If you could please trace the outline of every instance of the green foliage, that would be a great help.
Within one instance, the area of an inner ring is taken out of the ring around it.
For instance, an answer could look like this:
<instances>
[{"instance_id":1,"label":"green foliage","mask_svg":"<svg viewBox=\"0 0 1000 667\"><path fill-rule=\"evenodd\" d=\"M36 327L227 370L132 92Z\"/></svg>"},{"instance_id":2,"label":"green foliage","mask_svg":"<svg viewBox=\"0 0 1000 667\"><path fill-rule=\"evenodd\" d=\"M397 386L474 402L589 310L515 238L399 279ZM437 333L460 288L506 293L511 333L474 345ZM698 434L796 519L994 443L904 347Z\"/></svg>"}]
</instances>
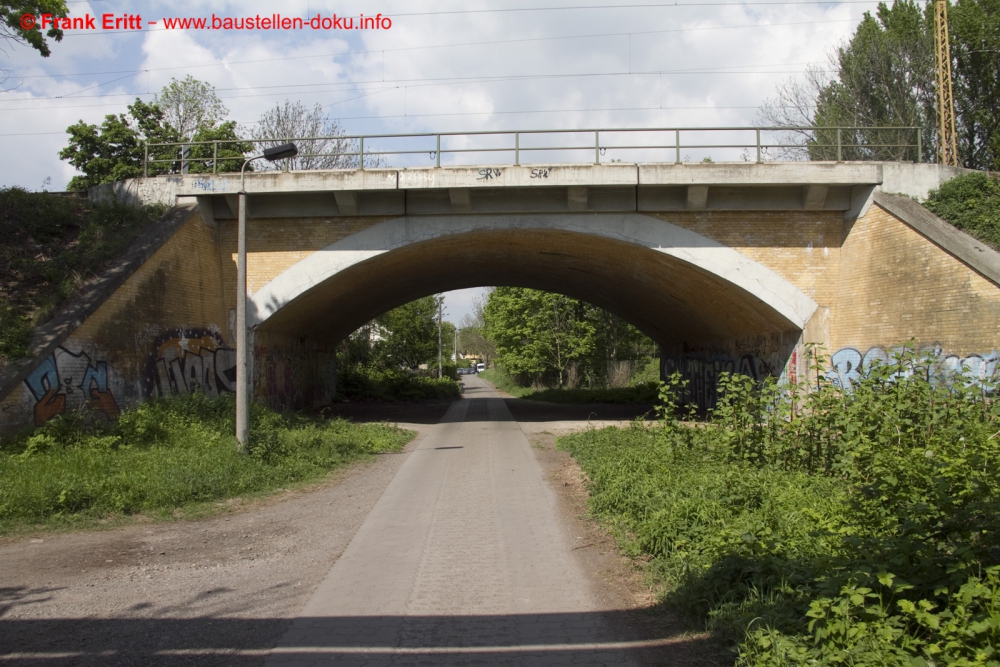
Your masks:
<instances>
[{"instance_id":1,"label":"green foliage","mask_svg":"<svg viewBox=\"0 0 1000 667\"><path fill-rule=\"evenodd\" d=\"M0 0L0 36L11 38L26 44L38 51L44 57L48 57L51 52L45 37L51 38L58 42L63 39L63 31L49 26L43 36L40 20L37 25L30 30L25 30L20 23L23 14L31 14L37 18L44 14L49 14L56 17L65 17L68 12L65 0Z\"/></svg>"},{"instance_id":2,"label":"green foliage","mask_svg":"<svg viewBox=\"0 0 1000 667\"><path fill-rule=\"evenodd\" d=\"M0 236L5 240L0 246L0 367L8 360L26 356L33 329L48 319L56 308L88 279L104 270L112 259L120 255L149 223L164 212L162 207L133 207L114 202L94 205L82 200L41 193L31 193L19 188L0 189Z\"/></svg>"},{"instance_id":3,"label":"green foliage","mask_svg":"<svg viewBox=\"0 0 1000 667\"><path fill-rule=\"evenodd\" d=\"M934 367L933 362L904 347L885 364L877 365L847 393L816 371L826 364L818 357L810 386L755 386L740 375L723 378L720 405L706 425L681 425L678 412L684 383L677 375L665 386L664 418L659 426L593 431L560 439L560 446L570 450L590 477L591 510L615 529L629 553L651 557L650 571L669 591L665 600L694 623L707 625L719 638L738 646L739 666L841 664L867 665L996 664L1000 625L998 565L1000 545L1000 406L994 399L996 384Z\"/></svg>"},{"instance_id":4,"label":"green foliage","mask_svg":"<svg viewBox=\"0 0 1000 667\"><path fill-rule=\"evenodd\" d=\"M440 298L436 296L428 296L411 302L387 312L376 320L383 338L374 344L376 355L388 365L406 367L414 370L420 365L437 358L438 346L438 317ZM442 341L443 352L446 356L450 349L444 346Z\"/></svg>"},{"instance_id":5,"label":"green foliage","mask_svg":"<svg viewBox=\"0 0 1000 667\"><path fill-rule=\"evenodd\" d=\"M657 400L657 383L651 383L645 385L615 388L577 389L549 389L533 391L524 395L526 399L545 402L570 404L591 403L634 404L654 404Z\"/></svg>"},{"instance_id":6,"label":"green foliage","mask_svg":"<svg viewBox=\"0 0 1000 667\"><path fill-rule=\"evenodd\" d=\"M1000 171L1000 0L958 0L949 10L949 18L953 64L954 89L959 147L965 165L974 169Z\"/></svg>"},{"instance_id":7,"label":"green foliage","mask_svg":"<svg viewBox=\"0 0 1000 667\"><path fill-rule=\"evenodd\" d=\"M198 132L208 128L214 128L223 123L229 111L217 96L214 88L211 84L195 79L189 74L182 81L172 78L154 98L153 103L163 110L165 123L174 129L182 140L199 140L194 138Z\"/></svg>"},{"instance_id":8,"label":"green foliage","mask_svg":"<svg viewBox=\"0 0 1000 667\"><path fill-rule=\"evenodd\" d=\"M239 454L234 434L234 402L231 396L211 400L201 394L186 394L171 399L146 401L124 412L116 423L88 422L75 415L63 415L0 449L0 533L35 524L73 524L111 516L144 513L167 515L186 505L271 490L289 484L317 478L342 464L382 451L400 449L413 434L382 424L355 425L343 420L315 420L300 416L278 414L256 404L252 406L249 455Z\"/></svg>"},{"instance_id":9,"label":"green foliage","mask_svg":"<svg viewBox=\"0 0 1000 667\"><path fill-rule=\"evenodd\" d=\"M996 250L1000 250L1000 178L981 172L963 174L943 184L940 189L932 191L927 200L922 203L924 207L961 230L988 244Z\"/></svg>"},{"instance_id":10,"label":"green foliage","mask_svg":"<svg viewBox=\"0 0 1000 667\"><path fill-rule=\"evenodd\" d=\"M491 368L478 373L478 377L492 384L501 391L518 398L531 394L534 390L531 388L522 386L502 368Z\"/></svg>"},{"instance_id":11,"label":"green foliage","mask_svg":"<svg viewBox=\"0 0 1000 667\"><path fill-rule=\"evenodd\" d=\"M889 6L880 2L874 16L866 12L849 43L836 50L837 76L818 93L814 118L815 126L858 126L871 127L915 126L923 128L926 152L924 158L931 157L934 121L934 56L932 34L933 19L911 0L900 0ZM843 159L912 160L917 157L913 148L895 148L892 144L915 143L915 136L892 130L861 129L855 132L842 131ZM823 148L815 144L836 145L836 132L819 132L810 146L810 159L836 159L836 148ZM883 145L879 148L861 148L856 145Z\"/></svg>"},{"instance_id":12,"label":"green foliage","mask_svg":"<svg viewBox=\"0 0 1000 667\"><path fill-rule=\"evenodd\" d=\"M593 348L594 325L585 318L581 302L559 294L517 287L498 287L490 295L484 310L486 334L495 345L497 352L496 361L514 375L521 374L540 376L548 371L556 374L559 387L563 385L565 372L570 363L587 355Z\"/></svg>"},{"instance_id":13,"label":"green foliage","mask_svg":"<svg viewBox=\"0 0 1000 667\"><path fill-rule=\"evenodd\" d=\"M157 143L179 141L179 135L174 129L164 125L164 115L162 110L154 104L146 104L137 97L135 102L129 106L127 114L107 114L100 127L80 121L66 129L71 138L67 146L58 155L84 174L73 178L67 186L67 190L82 190L93 186L143 175L144 142ZM149 159L168 159L174 155L166 153L164 147L150 148ZM170 165L159 163L150 166L150 175L167 172Z\"/></svg>"},{"instance_id":14,"label":"green foliage","mask_svg":"<svg viewBox=\"0 0 1000 667\"><path fill-rule=\"evenodd\" d=\"M628 382L628 362L648 356L653 350L653 343L636 328L614 315L590 304L555 293L515 287L499 287L491 291L483 312L483 332L495 348L494 361L522 385L550 385L574 387L585 381L588 386L626 386Z\"/></svg>"},{"instance_id":15,"label":"green foliage","mask_svg":"<svg viewBox=\"0 0 1000 667\"><path fill-rule=\"evenodd\" d=\"M365 366L359 365L349 366L340 372L337 383L337 397L385 401L460 398L461 394L459 386L454 380L454 365L444 378L438 379L435 372L433 377L421 376L409 371L385 367L375 364Z\"/></svg>"}]
</instances>

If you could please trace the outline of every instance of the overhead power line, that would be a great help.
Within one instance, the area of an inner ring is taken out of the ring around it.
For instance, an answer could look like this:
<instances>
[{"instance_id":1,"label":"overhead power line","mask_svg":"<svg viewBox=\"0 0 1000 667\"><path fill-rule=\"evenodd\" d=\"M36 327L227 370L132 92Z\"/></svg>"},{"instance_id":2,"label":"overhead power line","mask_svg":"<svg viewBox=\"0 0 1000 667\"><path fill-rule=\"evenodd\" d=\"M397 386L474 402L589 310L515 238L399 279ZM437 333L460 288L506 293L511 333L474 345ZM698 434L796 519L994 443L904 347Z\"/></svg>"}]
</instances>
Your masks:
<instances>
[{"instance_id":1,"label":"overhead power line","mask_svg":"<svg viewBox=\"0 0 1000 667\"><path fill-rule=\"evenodd\" d=\"M833 19L817 21L803 21L763 24L759 23L656 30L644 30L624 32L596 33L576 35L524 38L403 47L317 54L219 62L196 65L187 65L129 70L106 71L43 75L29 75L16 77L23 79L88 76L92 76L192 69L272 62L318 58L336 58L434 49L552 41L613 37L739 29L776 27L853 22L858 19Z\"/></svg>"},{"instance_id":2,"label":"overhead power line","mask_svg":"<svg viewBox=\"0 0 1000 667\"><path fill-rule=\"evenodd\" d=\"M310 86L342 86L375 85L390 83L400 84L394 88L402 88L481 83L494 83L508 81L517 81L603 77L669 75L696 75L800 74L802 70L740 70L734 69L727 71L699 70L676 70L588 73L531 75L511 75L492 77L451 77L438 79L364 80L318 84L296 84L289 87L302 88ZM293 94L317 94L341 91L344 88L330 88L330 89L306 91L298 90L269 93L255 93L247 95L220 95L219 99L240 99ZM1 111L53 110L71 108L121 106L120 101L90 105L80 105L56 106L46 105L26 107L0 107ZM151 93L114 94L114 97L140 97L152 95ZM28 102L63 99L59 97L52 98L29 98L22 101ZM257 90L257 87L248 87L244 90ZM13 102L21 100L9 100Z\"/></svg>"}]
</instances>

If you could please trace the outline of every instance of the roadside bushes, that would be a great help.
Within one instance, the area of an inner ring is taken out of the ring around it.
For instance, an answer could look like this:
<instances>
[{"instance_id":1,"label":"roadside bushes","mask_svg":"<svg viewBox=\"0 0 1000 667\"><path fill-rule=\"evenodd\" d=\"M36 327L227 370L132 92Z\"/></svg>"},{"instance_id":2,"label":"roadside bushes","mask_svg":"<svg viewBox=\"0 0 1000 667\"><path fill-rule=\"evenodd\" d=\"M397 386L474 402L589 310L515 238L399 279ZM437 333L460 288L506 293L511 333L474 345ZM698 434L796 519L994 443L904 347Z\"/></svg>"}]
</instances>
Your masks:
<instances>
[{"instance_id":1,"label":"roadside bushes","mask_svg":"<svg viewBox=\"0 0 1000 667\"><path fill-rule=\"evenodd\" d=\"M681 424L674 392L684 385L676 376L665 390L668 399L660 425L586 432L559 440L578 460L590 479L592 511L611 525L630 554L650 558L650 572L668 590L665 602L738 648L739 665L850 664L864 665L997 664L1000 621L1000 407L993 398L997 386L959 373L946 377L910 350L875 368L846 392L818 373L811 393L800 387L756 386L740 375L724 379L722 398L706 425Z\"/></svg>"},{"instance_id":2,"label":"roadside bushes","mask_svg":"<svg viewBox=\"0 0 1000 667\"><path fill-rule=\"evenodd\" d=\"M0 451L0 533L33 524L68 524L110 516L141 513L168 514L184 505L264 491L319 477L340 465L383 451L402 448L412 434L383 424L354 425L344 420L315 420L296 415L281 415L255 403L251 408L251 438L248 455L238 453L234 432L234 403L231 395L212 400L199 393L146 402L124 411L116 423L88 422L75 415L59 416L30 434L6 443Z\"/></svg>"},{"instance_id":3,"label":"roadside bushes","mask_svg":"<svg viewBox=\"0 0 1000 667\"><path fill-rule=\"evenodd\" d=\"M458 398L462 395L459 385L449 377L442 378L421 376L411 372L398 369L389 368L376 364L353 365L344 369L338 377L337 396L342 397L386 401L405 400L412 401L428 399L441 399Z\"/></svg>"}]
</instances>

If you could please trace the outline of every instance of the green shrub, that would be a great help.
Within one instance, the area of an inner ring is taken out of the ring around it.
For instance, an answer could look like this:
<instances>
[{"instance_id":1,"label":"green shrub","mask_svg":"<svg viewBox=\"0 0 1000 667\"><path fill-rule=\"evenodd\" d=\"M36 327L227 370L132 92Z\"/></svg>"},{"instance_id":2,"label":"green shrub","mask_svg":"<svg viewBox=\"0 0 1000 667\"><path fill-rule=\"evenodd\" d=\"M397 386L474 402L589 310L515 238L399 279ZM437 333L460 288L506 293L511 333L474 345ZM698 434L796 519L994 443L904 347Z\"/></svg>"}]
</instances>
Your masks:
<instances>
[{"instance_id":1,"label":"green shrub","mask_svg":"<svg viewBox=\"0 0 1000 667\"><path fill-rule=\"evenodd\" d=\"M239 453L234 434L234 402L231 396L211 400L200 393L144 402L123 412L118 422L88 422L75 415L57 417L30 434L6 444L0 454L0 533L28 524L73 523L115 515L143 513L169 513L188 504L271 490L288 484L316 478L337 466L381 451L401 448L412 434L381 424L354 425L344 420L314 420L295 415L282 415L255 404L251 410L251 436L248 455Z\"/></svg>"},{"instance_id":2,"label":"green shrub","mask_svg":"<svg viewBox=\"0 0 1000 667\"><path fill-rule=\"evenodd\" d=\"M338 375L337 396L348 398L387 401L415 401L429 399L441 399L458 398L462 395L459 385L451 378L426 377L402 370L387 368L374 364L349 366Z\"/></svg>"},{"instance_id":3,"label":"green shrub","mask_svg":"<svg viewBox=\"0 0 1000 667\"><path fill-rule=\"evenodd\" d=\"M863 665L997 664L1000 635L1000 412L994 380L944 373L932 361L904 348L856 382L849 393L819 374L808 394L803 386L756 385L740 375L723 378L721 399L708 424L689 426L678 422L678 400L669 395L684 386L677 376L665 390L669 403L659 426L593 431L559 439L589 475L592 512L613 527L628 552L650 558L650 572L668 591L664 602L737 647L741 666L840 664Z\"/></svg>"},{"instance_id":4,"label":"green shrub","mask_svg":"<svg viewBox=\"0 0 1000 667\"><path fill-rule=\"evenodd\" d=\"M658 383L649 383L644 385L616 388L584 389L548 389L536 391L522 395L526 399L545 402L571 404L592 403L635 404L651 404L657 402L658 390Z\"/></svg>"},{"instance_id":5,"label":"green shrub","mask_svg":"<svg viewBox=\"0 0 1000 667\"><path fill-rule=\"evenodd\" d=\"M923 206L943 219L996 249L1000 251L1000 177L981 172L973 172L955 178L943 184L940 189L931 192Z\"/></svg>"}]
</instances>

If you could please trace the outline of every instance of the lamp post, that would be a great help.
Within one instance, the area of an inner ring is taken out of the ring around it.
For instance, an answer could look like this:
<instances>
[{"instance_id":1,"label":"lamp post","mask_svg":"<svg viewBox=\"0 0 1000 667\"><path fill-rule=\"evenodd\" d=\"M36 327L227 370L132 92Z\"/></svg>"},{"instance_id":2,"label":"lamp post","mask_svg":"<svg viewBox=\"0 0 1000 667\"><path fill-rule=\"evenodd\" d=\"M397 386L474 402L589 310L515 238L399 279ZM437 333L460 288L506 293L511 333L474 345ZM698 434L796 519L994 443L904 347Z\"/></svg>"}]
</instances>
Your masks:
<instances>
[{"instance_id":1,"label":"lamp post","mask_svg":"<svg viewBox=\"0 0 1000 667\"><path fill-rule=\"evenodd\" d=\"M263 150L262 154L246 159L241 168L241 184L238 194L237 301L236 326L237 330L236 351L237 360L236 371L236 434L239 449L245 452L249 431L249 380L248 376L249 364L248 334L246 317L247 295L246 234L247 196L245 189L245 167L252 161L262 158L272 162L297 155L297 147L292 142Z\"/></svg>"}]
</instances>

